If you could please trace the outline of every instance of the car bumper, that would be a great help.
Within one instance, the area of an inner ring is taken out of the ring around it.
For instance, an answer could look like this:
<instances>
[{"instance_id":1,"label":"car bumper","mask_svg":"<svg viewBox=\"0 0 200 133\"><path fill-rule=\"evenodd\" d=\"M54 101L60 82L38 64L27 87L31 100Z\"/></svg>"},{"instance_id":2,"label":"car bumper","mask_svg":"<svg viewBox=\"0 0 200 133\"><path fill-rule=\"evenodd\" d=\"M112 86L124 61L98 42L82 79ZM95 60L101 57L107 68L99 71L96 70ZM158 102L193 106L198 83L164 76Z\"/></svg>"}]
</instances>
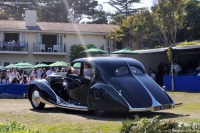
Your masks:
<instances>
[{"instance_id":1,"label":"car bumper","mask_svg":"<svg viewBox=\"0 0 200 133\"><path fill-rule=\"evenodd\" d=\"M156 106L151 107L147 108L131 108L130 107L129 112L139 112L152 111L150 112L155 111L168 109L171 109L175 107L181 106L182 104L183 103L179 103L177 104L168 104Z\"/></svg>"}]
</instances>

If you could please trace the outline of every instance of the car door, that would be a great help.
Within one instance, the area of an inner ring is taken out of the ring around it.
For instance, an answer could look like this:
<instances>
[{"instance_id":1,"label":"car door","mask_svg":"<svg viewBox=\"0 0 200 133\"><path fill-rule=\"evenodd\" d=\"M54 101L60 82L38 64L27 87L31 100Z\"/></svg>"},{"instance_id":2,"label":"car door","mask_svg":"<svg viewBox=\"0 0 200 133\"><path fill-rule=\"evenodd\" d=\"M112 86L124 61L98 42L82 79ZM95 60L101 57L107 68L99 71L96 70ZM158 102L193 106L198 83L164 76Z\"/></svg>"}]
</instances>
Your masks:
<instances>
[{"instance_id":1,"label":"car door","mask_svg":"<svg viewBox=\"0 0 200 133\"><path fill-rule=\"evenodd\" d=\"M86 79L83 75L83 69L84 63L80 62L77 62L71 65L73 66L71 67L75 68L78 74L67 74L67 79L66 77L67 83L67 87L70 98L71 98L76 101L83 104L87 104L87 99L88 91L90 87L90 84L91 80L87 78ZM78 66L80 67L77 67Z\"/></svg>"}]
</instances>

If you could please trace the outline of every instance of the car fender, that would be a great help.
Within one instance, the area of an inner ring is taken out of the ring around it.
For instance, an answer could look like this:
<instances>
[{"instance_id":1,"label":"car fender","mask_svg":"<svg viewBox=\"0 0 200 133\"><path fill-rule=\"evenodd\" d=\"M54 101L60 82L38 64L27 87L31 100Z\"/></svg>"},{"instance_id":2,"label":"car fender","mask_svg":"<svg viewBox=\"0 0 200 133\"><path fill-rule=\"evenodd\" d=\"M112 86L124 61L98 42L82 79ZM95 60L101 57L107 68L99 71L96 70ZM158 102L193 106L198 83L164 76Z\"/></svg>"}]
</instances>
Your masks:
<instances>
[{"instance_id":1,"label":"car fender","mask_svg":"<svg viewBox=\"0 0 200 133\"><path fill-rule=\"evenodd\" d=\"M128 111L129 110L129 106L128 105L124 99L122 95L120 95L120 92L119 92L110 85L105 83L95 83L91 88L89 92L88 99L88 105L90 110L101 110L109 112L113 111L120 112Z\"/></svg>"},{"instance_id":2,"label":"car fender","mask_svg":"<svg viewBox=\"0 0 200 133\"><path fill-rule=\"evenodd\" d=\"M57 105L60 101L58 97L51 87L49 86L47 81L45 80L36 80L28 86L28 97L30 101L31 99L30 100L31 91L32 89L37 88L37 90L39 91L40 97L45 101L43 102L57 103Z\"/></svg>"}]
</instances>

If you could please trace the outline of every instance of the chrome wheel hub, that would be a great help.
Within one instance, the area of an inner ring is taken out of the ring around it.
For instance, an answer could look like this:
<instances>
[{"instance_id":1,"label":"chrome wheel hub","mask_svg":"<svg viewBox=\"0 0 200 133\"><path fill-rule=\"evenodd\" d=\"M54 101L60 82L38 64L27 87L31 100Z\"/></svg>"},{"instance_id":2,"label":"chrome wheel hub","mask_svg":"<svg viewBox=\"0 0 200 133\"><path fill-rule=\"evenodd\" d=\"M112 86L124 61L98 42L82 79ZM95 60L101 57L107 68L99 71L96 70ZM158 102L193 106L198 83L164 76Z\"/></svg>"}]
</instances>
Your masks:
<instances>
[{"instance_id":1,"label":"chrome wheel hub","mask_svg":"<svg viewBox=\"0 0 200 133\"><path fill-rule=\"evenodd\" d=\"M41 103L40 98L39 92L36 90L34 92L33 90L32 97L32 102L34 105L34 106L38 107L40 104Z\"/></svg>"}]
</instances>

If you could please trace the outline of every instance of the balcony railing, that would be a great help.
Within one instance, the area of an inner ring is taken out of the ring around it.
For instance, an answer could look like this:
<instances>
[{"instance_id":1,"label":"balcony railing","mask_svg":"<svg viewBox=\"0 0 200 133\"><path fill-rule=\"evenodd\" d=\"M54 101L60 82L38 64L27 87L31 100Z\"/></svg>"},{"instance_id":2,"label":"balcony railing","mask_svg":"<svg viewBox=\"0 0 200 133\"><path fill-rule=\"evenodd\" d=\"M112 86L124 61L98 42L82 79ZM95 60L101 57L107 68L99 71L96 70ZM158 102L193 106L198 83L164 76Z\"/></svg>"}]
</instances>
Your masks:
<instances>
[{"instance_id":1,"label":"balcony railing","mask_svg":"<svg viewBox=\"0 0 200 133\"><path fill-rule=\"evenodd\" d=\"M11 51L16 52L14 51L21 52L28 52L28 42L18 42L14 43L10 42L0 42L0 51Z\"/></svg>"},{"instance_id":2,"label":"balcony railing","mask_svg":"<svg viewBox=\"0 0 200 133\"><path fill-rule=\"evenodd\" d=\"M56 53L65 53L66 51L66 45L64 44L59 43L59 44L54 45L50 45L50 46L45 44L39 43L34 43L33 46L33 52L41 52Z\"/></svg>"}]
</instances>

